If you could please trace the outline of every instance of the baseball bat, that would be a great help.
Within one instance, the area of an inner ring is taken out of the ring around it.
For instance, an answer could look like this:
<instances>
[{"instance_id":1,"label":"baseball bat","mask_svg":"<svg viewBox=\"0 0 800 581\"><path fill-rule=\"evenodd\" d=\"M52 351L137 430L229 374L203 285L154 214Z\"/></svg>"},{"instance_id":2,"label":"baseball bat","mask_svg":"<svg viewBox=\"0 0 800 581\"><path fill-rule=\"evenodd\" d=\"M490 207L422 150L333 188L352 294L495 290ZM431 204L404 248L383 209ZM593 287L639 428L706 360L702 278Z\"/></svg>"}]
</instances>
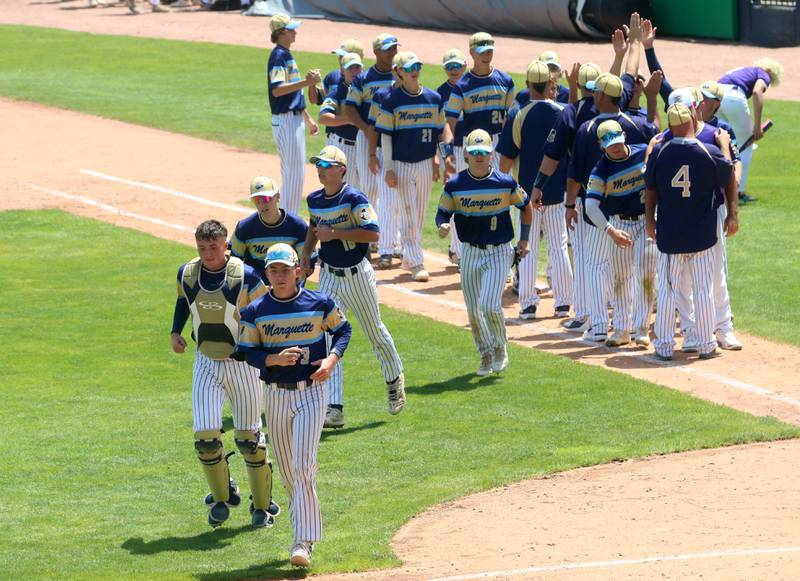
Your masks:
<instances>
[{"instance_id":1,"label":"baseball bat","mask_svg":"<svg viewBox=\"0 0 800 581\"><path fill-rule=\"evenodd\" d=\"M768 119L762 123L761 127L763 133L766 133L774 124L772 120ZM740 152L743 151L749 147L752 146L755 140L754 136L751 136L739 149Z\"/></svg>"}]
</instances>

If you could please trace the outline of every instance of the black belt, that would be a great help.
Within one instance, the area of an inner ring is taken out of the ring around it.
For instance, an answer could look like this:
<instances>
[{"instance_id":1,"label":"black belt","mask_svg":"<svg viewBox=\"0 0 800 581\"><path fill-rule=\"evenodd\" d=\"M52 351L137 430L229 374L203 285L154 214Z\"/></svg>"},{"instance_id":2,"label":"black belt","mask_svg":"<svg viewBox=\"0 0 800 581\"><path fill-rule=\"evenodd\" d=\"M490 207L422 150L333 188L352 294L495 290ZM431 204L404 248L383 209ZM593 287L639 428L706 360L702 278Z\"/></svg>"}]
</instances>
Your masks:
<instances>
[{"instance_id":1,"label":"black belt","mask_svg":"<svg viewBox=\"0 0 800 581\"><path fill-rule=\"evenodd\" d=\"M338 138L339 142L349 146L353 146L357 145L355 140L350 140L334 134Z\"/></svg>"},{"instance_id":2,"label":"black belt","mask_svg":"<svg viewBox=\"0 0 800 581\"><path fill-rule=\"evenodd\" d=\"M266 383L267 387L282 389L287 390L300 390L304 389L311 384L307 381L299 381L301 382L283 383L278 382L274 383Z\"/></svg>"},{"instance_id":3,"label":"black belt","mask_svg":"<svg viewBox=\"0 0 800 581\"><path fill-rule=\"evenodd\" d=\"M469 244L469 245L482 250L503 246L508 243L494 244L484 244L466 243Z\"/></svg>"},{"instance_id":4,"label":"black belt","mask_svg":"<svg viewBox=\"0 0 800 581\"><path fill-rule=\"evenodd\" d=\"M337 268L333 267L329 265L325 264L324 267L330 272L334 275L340 277L344 277L348 274L353 275L357 274L358 268L354 266L353 267Z\"/></svg>"},{"instance_id":5,"label":"black belt","mask_svg":"<svg viewBox=\"0 0 800 581\"><path fill-rule=\"evenodd\" d=\"M617 217L621 220L626 221L638 221L644 215L640 214L638 215L620 215Z\"/></svg>"},{"instance_id":6,"label":"black belt","mask_svg":"<svg viewBox=\"0 0 800 581\"><path fill-rule=\"evenodd\" d=\"M289 111L282 113L276 113L273 115L279 115L290 114L295 116L304 114L303 113L303 110L298 111L294 111L293 109L293 111Z\"/></svg>"}]
</instances>

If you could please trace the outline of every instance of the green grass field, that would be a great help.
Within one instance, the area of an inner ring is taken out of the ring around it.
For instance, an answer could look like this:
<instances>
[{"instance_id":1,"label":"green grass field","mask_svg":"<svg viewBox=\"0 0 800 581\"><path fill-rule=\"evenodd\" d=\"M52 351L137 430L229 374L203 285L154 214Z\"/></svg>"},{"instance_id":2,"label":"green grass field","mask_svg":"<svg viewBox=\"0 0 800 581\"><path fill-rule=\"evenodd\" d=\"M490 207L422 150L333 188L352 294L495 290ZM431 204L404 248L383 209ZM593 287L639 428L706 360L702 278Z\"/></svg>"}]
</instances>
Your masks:
<instances>
[{"instance_id":1,"label":"green grass field","mask_svg":"<svg viewBox=\"0 0 800 581\"><path fill-rule=\"evenodd\" d=\"M1 514L0 570L18 579L228 579L285 577L291 526L285 514L273 530L251 531L246 508L235 511L227 526L214 532L208 528L202 503L206 485L193 450L190 394L192 355L173 355L168 341L177 266L193 256L194 249L137 232L55 211L0 213L0 267L6 274L0 300L15 307L0 312L6 347L0 353L7 403L3 447L6 469L0 472L0 487L10 503ZM347 428L322 437L319 486L325 521L325 541L318 544L312 572L356 570L397 565L387 543L402 523L429 506L471 492L538 475L625 458L746 442L800 436L800 430L767 418L758 418L622 375L511 345L511 366L505 374L480 380L472 373L477 362L469 333L456 327L385 308L385 319L407 364L408 407L396 418L385 412L385 393L377 363L358 327L347 355ZM233 474L244 484L244 466L239 455L231 459ZM226 412L226 445L232 450L230 418ZM20 260L17 250L22 239L31 259ZM276 500L286 508L285 492L276 484Z\"/></svg>"},{"instance_id":2,"label":"green grass field","mask_svg":"<svg viewBox=\"0 0 800 581\"><path fill-rule=\"evenodd\" d=\"M266 51L253 48L211 44L96 35L18 26L0 26L0 94L17 99L28 100L205 138L245 148L274 153L265 88ZM793 193L800 188L800 175L793 170L800 134L800 103L768 101L764 115L776 121L776 127L761 144L747 190L760 200L741 209L741 232L729 241L729 284L737 329L799 346L800 302L800 246L796 242L796 204ZM432 218L442 186L435 184L424 232L425 247L444 252L447 245L436 236ZM296 57L301 70L317 67L326 72L336 65L333 55L297 52ZM426 66L422 82L436 88L445 79L440 67ZM322 136L309 140L308 152L317 151L323 144ZM514 73L515 84L522 86L522 75Z\"/></svg>"}]
</instances>

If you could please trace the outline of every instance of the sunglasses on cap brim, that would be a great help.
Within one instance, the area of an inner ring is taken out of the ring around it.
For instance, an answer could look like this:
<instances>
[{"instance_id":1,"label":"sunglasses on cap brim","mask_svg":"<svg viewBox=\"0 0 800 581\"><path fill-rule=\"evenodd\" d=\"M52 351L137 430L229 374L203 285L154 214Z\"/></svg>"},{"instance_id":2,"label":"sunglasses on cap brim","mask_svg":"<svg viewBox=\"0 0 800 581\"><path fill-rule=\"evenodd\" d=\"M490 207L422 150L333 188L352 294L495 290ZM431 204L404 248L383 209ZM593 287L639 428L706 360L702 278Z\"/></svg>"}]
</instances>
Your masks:
<instances>
[{"instance_id":1,"label":"sunglasses on cap brim","mask_svg":"<svg viewBox=\"0 0 800 581\"><path fill-rule=\"evenodd\" d=\"M462 69L465 65L461 63L453 62L444 65L445 70L450 71L454 71Z\"/></svg>"},{"instance_id":2,"label":"sunglasses on cap brim","mask_svg":"<svg viewBox=\"0 0 800 581\"><path fill-rule=\"evenodd\" d=\"M325 160L320 159L315 162L316 167L320 168L324 168L326 169L332 167L338 167L342 165L336 162L332 162Z\"/></svg>"}]
</instances>

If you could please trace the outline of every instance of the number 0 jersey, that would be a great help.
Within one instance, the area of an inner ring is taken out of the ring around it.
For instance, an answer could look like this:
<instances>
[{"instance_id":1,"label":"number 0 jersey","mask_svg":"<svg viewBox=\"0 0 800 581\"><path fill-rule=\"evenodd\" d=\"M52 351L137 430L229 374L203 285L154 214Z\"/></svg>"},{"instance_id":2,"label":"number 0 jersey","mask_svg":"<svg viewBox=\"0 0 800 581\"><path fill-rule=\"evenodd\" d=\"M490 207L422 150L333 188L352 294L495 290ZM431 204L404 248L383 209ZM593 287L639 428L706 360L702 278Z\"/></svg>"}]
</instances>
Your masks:
<instances>
[{"instance_id":1,"label":"number 0 jersey","mask_svg":"<svg viewBox=\"0 0 800 581\"><path fill-rule=\"evenodd\" d=\"M436 217L436 225L449 222L452 215L460 240L474 245L490 244L495 245L508 243L514 235L509 209L513 205L521 209L529 203L529 196L512 177L493 169L485 178L476 178L465 169L447 182L441 196Z\"/></svg>"},{"instance_id":2,"label":"number 0 jersey","mask_svg":"<svg viewBox=\"0 0 800 581\"><path fill-rule=\"evenodd\" d=\"M445 120L441 96L435 91L422 87L418 95L409 94L402 86L390 91L382 100L375 125L376 131L380 134L390 135L392 139L392 160L410 163L414 163L432 158L436 154L437 145Z\"/></svg>"}]
</instances>

